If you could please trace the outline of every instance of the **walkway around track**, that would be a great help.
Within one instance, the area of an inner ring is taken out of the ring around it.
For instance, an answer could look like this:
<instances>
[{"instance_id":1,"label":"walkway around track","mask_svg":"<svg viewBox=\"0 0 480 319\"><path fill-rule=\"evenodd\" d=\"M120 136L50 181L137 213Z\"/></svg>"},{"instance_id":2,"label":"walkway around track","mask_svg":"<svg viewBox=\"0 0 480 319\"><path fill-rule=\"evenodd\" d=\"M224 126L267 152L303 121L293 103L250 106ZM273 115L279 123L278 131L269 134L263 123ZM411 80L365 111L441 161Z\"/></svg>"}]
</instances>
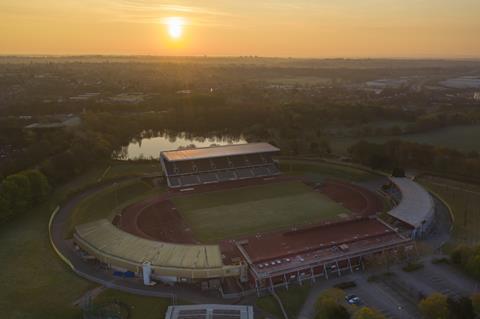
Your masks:
<instances>
[{"instance_id":1,"label":"walkway around track","mask_svg":"<svg viewBox=\"0 0 480 319\"><path fill-rule=\"evenodd\" d=\"M190 288L176 287L171 287L162 285L152 286L144 286L142 282L137 278L131 279L126 279L114 277L112 273L101 269L96 265L84 261L81 257L74 249L71 240L65 239L65 231L70 215L75 207L85 198L94 194L111 186L116 182L135 179L138 177L122 177L124 178L112 180L106 183L94 187L76 195L68 201L57 211L52 216L49 226L49 231L51 243L53 248L59 256L75 273L81 277L109 288L120 290L126 292L147 296L151 296L171 299L174 302L179 299L195 303L232 303L221 298L219 294L196 291Z\"/></svg>"}]
</instances>

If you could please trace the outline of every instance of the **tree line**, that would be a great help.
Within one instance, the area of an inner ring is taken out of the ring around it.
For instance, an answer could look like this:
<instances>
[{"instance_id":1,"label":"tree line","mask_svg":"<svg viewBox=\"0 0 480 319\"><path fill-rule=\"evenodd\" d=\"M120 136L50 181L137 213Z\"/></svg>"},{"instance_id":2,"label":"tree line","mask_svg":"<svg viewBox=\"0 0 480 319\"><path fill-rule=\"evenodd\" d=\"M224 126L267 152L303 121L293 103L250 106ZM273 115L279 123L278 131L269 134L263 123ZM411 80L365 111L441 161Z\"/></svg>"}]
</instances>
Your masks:
<instances>
[{"instance_id":1,"label":"tree line","mask_svg":"<svg viewBox=\"0 0 480 319\"><path fill-rule=\"evenodd\" d=\"M14 216L24 212L33 207L39 204L49 195L51 188L46 176L36 169L22 171L8 176L0 183L0 221L4 221Z\"/></svg>"},{"instance_id":2,"label":"tree line","mask_svg":"<svg viewBox=\"0 0 480 319\"><path fill-rule=\"evenodd\" d=\"M360 141L353 145L348 150L353 161L357 162L375 169L386 169L390 170L396 167L401 167L425 170L431 172L435 172L444 175L453 175L466 177L480 179L480 155L476 152L465 153L452 149L419 143L396 140L392 140L382 144L371 143L364 141Z\"/></svg>"}]
</instances>

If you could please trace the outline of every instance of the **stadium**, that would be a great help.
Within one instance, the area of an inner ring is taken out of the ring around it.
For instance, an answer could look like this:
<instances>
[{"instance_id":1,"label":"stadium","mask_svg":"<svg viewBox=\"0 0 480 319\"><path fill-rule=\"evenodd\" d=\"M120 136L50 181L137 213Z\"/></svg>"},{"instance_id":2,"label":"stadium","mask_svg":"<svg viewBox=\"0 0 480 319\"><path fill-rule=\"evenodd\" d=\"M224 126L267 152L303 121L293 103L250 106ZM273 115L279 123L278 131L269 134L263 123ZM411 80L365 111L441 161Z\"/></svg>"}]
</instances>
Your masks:
<instances>
[{"instance_id":1,"label":"stadium","mask_svg":"<svg viewBox=\"0 0 480 319\"><path fill-rule=\"evenodd\" d=\"M225 298L265 291L276 287L317 280L364 269L365 265L379 257L387 255L399 260L415 253L414 240L426 234L433 220L434 204L430 194L409 178L383 178L388 184L376 191L354 183L327 178L320 182L292 174L282 173L276 159L281 150L267 143L243 144L161 152L160 161L168 191L127 206L111 221L103 219L76 226L73 239L78 251L83 255L96 260L109 269L133 273L144 280L145 285L151 285L155 281L176 285L192 285L204 290L219 290ZM385 212L385 199L392 204Z\"/></svg>"}]
</instances>

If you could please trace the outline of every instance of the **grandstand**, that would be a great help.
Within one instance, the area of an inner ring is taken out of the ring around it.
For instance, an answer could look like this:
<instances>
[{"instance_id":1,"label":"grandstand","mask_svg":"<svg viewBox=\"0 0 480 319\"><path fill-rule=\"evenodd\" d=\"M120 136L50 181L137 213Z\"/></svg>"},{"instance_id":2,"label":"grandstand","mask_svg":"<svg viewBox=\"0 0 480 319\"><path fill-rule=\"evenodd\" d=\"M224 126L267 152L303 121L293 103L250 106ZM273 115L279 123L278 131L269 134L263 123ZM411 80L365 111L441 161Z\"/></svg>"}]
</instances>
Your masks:
<instances>
[{"instance_id":1,"label":"grandstand","mask_svg":"<svg viewBox=\"0 0 480 319\"><path fill-rule=\"evenodd\" d=\"M287 286L292 283L307 280L315 281L317 277L339 276L344 272L352 272L363 268L365 259L388 252L400 258L401 255L413 250L413 243L411 239L404 237L387 224L374 217L361 217L337 222L333 222L293 231L271 233L260 236L253 236L241 241L236 242L237 248L250 266L250 281L258 291L279 286Z\"/></svg>"},{"instance_id":2,"label":"grandstand","mask_svg":"<svg viewBox=\"0 0 480 319\"><path fill-rule=\"evenodd\" d=\"M402 222L412 228L411 237L415 239L423 237L424 233L428 231L431 226L434 219L434 211L435 209L433 199L429 193L421 186L417 183L408 178L399 178L391 177L390 180L396 187L399 190L401 198L398 205L388 212L389 215Z\"/></svg>"},{"instance_id":3,"label":"grandstand","mask_svg":"<svg viewBox=\"0 0 480 319\"><path fill-rule=\"evenodd\" d=\"M267 177L281 174L271 156L281 151L277 148L267 143L252 143L250 144L242 144L190 149L174 150L161 152L160 157L161 164L166 177L169 187L174 188L189 187L198 185L245 179L260 177Z\"/></svg>"},{"instance_id":4,"label":"grandstand","mask_svg":"<svg viewBox=\"0 0 480 319\"><path fill-rule=\"evenodd\" d=\"M142 265L145 261L150 262L153 270L153 278L170 277L177 281L177 278L196 279L218 278L232 276L239 276L241 265L224 265L220 250L218 245L190 245L169 243L149 240L132 235L116 227L106 219L102 219L93 222L76 226L76 231L74 235L74 241L83 251L95 257L110 268L137 273L141 273Z\"/></svg>"},{"instance_id":5,"label":"grandstand","mask_svg":"<svg viewBox=\"0 0 480 319\"><path fill-rule=\"evenodd\" d=\"M253 307L244 305L231 305L209 304L203 305L177 305L168 307L165 318L168 319L253 319L254 317Z\"/></svg>"}]
</instances>

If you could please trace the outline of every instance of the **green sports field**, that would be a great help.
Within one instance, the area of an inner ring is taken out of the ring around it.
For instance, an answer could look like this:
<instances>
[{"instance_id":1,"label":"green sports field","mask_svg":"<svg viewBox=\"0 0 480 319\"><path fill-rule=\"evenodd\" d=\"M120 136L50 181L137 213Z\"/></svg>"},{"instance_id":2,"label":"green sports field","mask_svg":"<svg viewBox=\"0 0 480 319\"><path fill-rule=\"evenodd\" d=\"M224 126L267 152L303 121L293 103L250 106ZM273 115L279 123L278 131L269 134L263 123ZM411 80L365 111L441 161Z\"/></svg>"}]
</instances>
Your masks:
<instances>
[{"instance_id":1,"label":"green sports field","mask_svg":"<svg viewBox=\"0 0 480 319\"><path fill-rule=\"evenodd\" d=\"M196 238L205 243L213 243L225 238L235 238L256 233L298 226L306 225L324 220L338 218L340 214L349 214L348 210L324 195L312 189L299 181L289 181L287 182L275 183L191 195L174 198L173 201L180 213L192 230Z\"/></svg>"}]
</instances>

